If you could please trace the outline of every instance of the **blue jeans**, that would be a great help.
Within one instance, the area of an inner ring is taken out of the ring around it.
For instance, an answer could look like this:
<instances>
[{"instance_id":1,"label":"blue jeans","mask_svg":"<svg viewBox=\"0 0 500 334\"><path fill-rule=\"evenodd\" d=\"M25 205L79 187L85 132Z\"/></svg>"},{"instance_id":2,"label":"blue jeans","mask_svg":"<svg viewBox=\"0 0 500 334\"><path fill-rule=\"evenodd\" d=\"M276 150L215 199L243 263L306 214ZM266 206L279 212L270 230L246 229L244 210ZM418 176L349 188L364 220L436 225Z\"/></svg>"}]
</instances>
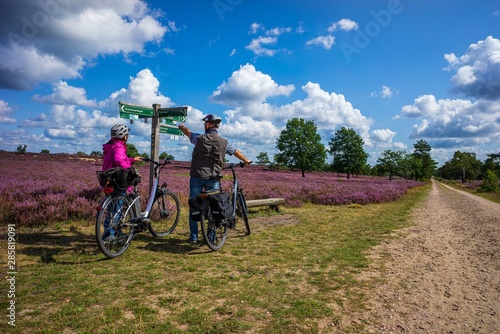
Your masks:
<instances>
[{"instance_id":1,"label":"blue jeans","mask_svg":"<svg viewBox=\"0 0 500 334\"><path fill-rule=\"evenodd\" d=\"M190 180L190 191L189 198L195 197L200 194L203 190L208 191L218 190L220 187L220 183L218 180L208 179L203 179L191 177ZM189 217L190 236L189 239L193 241L198 239L198 222L191 219L190 215Z\"/></svg>"}]
</instances>

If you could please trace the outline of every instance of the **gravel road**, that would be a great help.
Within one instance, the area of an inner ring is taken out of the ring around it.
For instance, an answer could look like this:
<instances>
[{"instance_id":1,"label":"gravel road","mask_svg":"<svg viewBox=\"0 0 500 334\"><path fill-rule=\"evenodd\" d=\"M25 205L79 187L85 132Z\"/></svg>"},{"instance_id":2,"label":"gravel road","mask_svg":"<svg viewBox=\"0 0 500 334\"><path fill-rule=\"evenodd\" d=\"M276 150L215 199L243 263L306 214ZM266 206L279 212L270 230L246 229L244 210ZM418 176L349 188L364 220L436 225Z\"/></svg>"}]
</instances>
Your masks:
<instances>
[{"instance_id":1,"label":"gravel road","mask_svg":"<svg viewBox=\"0 0 500 334\"><path fill-rule=\"evenodd\" d=\"M347 321L369 324L365 327L367 333L480 333L491 334L500 333L500 205L433 181L432 189L427 199L414 213L414 226L398 232L405 237L390 240L374 249L372 256L374 263L364 278L374 284L368 293L370 302L365 313L356 315Z\"/></svg>"}]
</instances>

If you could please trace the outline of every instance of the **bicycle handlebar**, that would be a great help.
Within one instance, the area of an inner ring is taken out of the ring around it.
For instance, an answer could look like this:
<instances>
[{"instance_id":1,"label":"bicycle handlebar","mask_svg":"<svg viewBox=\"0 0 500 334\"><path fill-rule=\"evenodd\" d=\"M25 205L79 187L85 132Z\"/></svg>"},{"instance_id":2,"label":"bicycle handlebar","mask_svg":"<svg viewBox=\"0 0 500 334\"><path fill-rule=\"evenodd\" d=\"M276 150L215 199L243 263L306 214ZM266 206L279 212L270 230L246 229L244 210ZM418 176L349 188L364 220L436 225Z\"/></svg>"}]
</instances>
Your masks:
<instances>
[{"instance_id":1,"label":"bicycle handlebar","mask_svg":"<svg viewBox=\"0 0 500 334\"><path fill-rule=\"evenodd\" d=\"M224 167L223 169L227 169L237 167L241 167L242 169L245 165L245 163L244 162L241 162L237 163L229 163L228 167ZM249 164L253 162L251 161L250 161Z\"/></svg>"},{"instance_id":2,"label":"bicycle handlebar","mask_svg":"<svg viewBox=\"0 0 500 334\"><path fill-rule=\"evenodd\" d=\"M163 163L158 162L148 158L142 158L142 161L146 162L150 162L154 164L155 165L162 165L171 164L171 160L169 159L165 159L165 162Z\"/></svg>"}]
</instances>

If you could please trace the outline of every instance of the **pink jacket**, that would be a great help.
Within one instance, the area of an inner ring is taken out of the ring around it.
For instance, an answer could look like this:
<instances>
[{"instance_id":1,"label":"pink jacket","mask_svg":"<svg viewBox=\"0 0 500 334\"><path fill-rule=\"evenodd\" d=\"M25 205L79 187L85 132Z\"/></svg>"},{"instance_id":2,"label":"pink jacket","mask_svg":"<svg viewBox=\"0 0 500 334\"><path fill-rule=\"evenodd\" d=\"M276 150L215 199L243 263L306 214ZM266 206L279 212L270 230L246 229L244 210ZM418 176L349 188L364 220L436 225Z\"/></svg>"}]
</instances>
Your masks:
<instances>
[{"instance_id":1,"label":"pink jacket","mask_svg":"<svg viewBox=\"0 0 500 334\"><path fill-rule=\"evenodd\" d=\"M126 152L127 150L125 142L119 139L111 138L109 142L103 145L103 162L102 171L115 167L129 168L134 162L134 158L128 158Z\"/></svg>"}]
</instances>

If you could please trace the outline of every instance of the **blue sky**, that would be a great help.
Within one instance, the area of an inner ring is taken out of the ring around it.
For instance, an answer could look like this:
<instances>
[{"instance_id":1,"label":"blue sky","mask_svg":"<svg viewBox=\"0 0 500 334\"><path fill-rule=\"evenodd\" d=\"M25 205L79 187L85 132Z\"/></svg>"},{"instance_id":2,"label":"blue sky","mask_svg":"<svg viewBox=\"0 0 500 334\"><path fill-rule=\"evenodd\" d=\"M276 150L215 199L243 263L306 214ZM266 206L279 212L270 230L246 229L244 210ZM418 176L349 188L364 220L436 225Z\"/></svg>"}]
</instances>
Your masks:
<instances>
[{"instance_id":1,"label":"blue sky","mask_svg":"<svg viewBox=\"0 0 500 334\"><path fill-rule=\"evenodd\" d=\"M163 107L188 106L187 126L196 132L202 130L202 114L214 113L224 118L220 132L251 159L266 151L271 159L276 152L275 143L287 120L296 117L314 121L325 145L342 126L353 128L364 140L370 164L375 164L380 153L387 149L412 151L417 140L424 139L431 145L433 158L442 164L458 150L475 153L483 161L488 153L500 153L500 2L492 0L459 1L395 0L288 1L266 0L145 1L137 0L3 0L0 4L0 149L11 151L26 143L28 152L70 153L100 151L109 136L109 128L116 123L130 123L118 117L118 101L147 106L158 103ZM161 134L160 152L169 152L178 160L189 160L192 148L187 139ZM151 124L136 121L132 124L130 141L142 152L149 153Z\"/></svg>"}]
</instances>

